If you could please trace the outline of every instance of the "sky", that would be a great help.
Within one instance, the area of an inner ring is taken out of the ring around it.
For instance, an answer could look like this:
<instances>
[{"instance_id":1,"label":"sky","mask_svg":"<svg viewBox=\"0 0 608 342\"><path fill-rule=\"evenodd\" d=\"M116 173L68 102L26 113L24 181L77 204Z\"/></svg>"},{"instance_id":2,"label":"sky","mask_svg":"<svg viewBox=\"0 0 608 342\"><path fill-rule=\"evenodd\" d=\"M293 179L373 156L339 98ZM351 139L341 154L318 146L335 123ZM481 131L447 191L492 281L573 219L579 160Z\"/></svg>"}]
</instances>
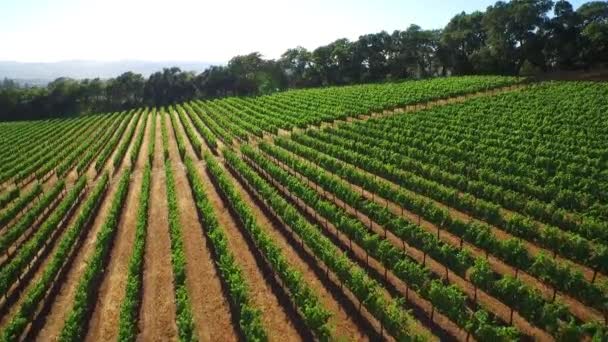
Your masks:
<instances>
[{"instance_id":1,"label":"sky","mask_svg":"<svg viewBox=\"0 0 608 342\"><path fill-rule=\"evenodd\" d=\"M202 0L0 0L0 61L47 62L70 60L89 60L104 61L127 60L166 61L193 61L224 63L236 55L258 51L268 58L278 58L286 49L301 46L312 50L340 38L355 39L362 34L406 29L412 23L427 29L442 28L457 12L483 10L496 0L282 0L222 0L218 1ZM575 8L583 4L582 0L570 1Z\"/></svg>"}]
</instances>

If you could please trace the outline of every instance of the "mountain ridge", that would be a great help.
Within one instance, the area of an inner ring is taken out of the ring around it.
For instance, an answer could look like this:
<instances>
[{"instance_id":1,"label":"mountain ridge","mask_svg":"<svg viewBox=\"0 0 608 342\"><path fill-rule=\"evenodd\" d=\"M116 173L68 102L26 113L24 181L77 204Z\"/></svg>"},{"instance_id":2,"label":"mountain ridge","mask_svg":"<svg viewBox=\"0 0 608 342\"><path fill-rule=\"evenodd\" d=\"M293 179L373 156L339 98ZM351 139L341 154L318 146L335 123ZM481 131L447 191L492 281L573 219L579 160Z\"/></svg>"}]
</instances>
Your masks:
<instances>
[{"instance_id":1,"label":"mountain ridge","mask_svg":"<svg viewBox=\"0 0 608 342\"><path fill-rule=\"evenodd\" d=\"M146 77L155 72L160 71L164 68L172 67L176 66L185 71L195 71L199 73L211 65L220 63L189 61L155 61L133 60L101 61L87 60L64 60L66 61L48 62L34 62L0 61L0 80L5 78L14 80L22 84L43 85L61 77L65 77L77 79L96 78L106 79L116 77L125 72L130 71L141 74Z\"/></svg>"}]
</instances>

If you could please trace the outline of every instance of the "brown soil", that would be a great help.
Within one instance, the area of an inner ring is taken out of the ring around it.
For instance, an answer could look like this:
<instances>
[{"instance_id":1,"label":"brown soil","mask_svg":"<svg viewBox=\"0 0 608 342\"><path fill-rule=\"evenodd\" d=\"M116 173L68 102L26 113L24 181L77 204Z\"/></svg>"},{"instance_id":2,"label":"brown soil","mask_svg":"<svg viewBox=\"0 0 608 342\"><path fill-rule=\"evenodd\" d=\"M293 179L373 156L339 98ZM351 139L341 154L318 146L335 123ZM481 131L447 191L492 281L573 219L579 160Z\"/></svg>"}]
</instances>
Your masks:
<instances>
[{"instance_id":1,"label":"brown soil","mask_svg":"<svg viewBox=\"0 0 608 342\"><path fill-rule=\"evenodd\" d=\"M206 240L203 235L203 229L198 219L197 211L183 164L180 162L174 135L169 118L166 117L168 134L170 157L174 171L180 212L180 219L183 229L182 233L184 242L184 247L187 263L186 269L187 277L186 281L196 328L199 338L203 341L238 341L238 336L233 326L229 304L223 293L222 285Z\"/></svg>"},{"instance_id":2,"label":"brown soil","mask_svg":"<svg viewBox=\"0 0 608 342\"><path fill-rule=\"evenodd\" d=\"M72 268L68 271L55 299L49 309L48 313L45 318L41 329L38 333L39 338L43 336L46 340L56 340L61 332L66 318L73 305L76 287L87 265L86 261L89 259L93 252L98 232L100 231L110 208L112 199L117 191L117 186L120 176L116 174L116 177L111 178L108 190L101 206L83 243L74 260ZM112 163L112 158L109 158L108 163ZM126 164L124 159L121 167ZM116 153L115 149L112 154Z\"/></svg>"},{"instance_id":3,"label":"brown soil","mask_svg":"<svg viewBox=\"0 0 608 342\"><path fill-rule=\"evenodd\" d=\"M41 199L44 194L40 193L37 197L25 206L13 219L8 222L2 227L1 226L0 231L3 235L5 231L9 229L14 225L22 218L24 214L30 210L31 208L35 206L37 202Z\"/></svg>"},{"instance_id":4,"label":"brown soil","mask_svg":"<svg viewBox=\"0 0 608 342\"><path fill-rule=\"evenodd\" d=\"M163 153L161 133L160 114L156 119L155 146L151 185L151 192L148 228L146 239L146 244L144 264L142 304L140 309L139 332L138 341L177 341L177 329L175 319L175 308L173 284L173 274L170 256L171 252L168 222L168 211L166 197L165 175L163 165Z\"/></svg>"},{"instance_id":5,"label":"brown soil","mask_svg":"<svg viewBox=\"0 0 608 342\"><path fill-rule=\"evenodd\" d=\"M191 158L198 159L193 146L190 140L189 136L186 135L185 129L183 124L180 118L176 115L177 121L179 123L178 128L184 138L186 145L186 150L188 151ZM183 117L185 117L186 122L192 127L196 137L198 138L202 145L202 152L206 150L210 151L203 137L199 134L190 117L188 113Z\"/></svg>"},{"instance_id":6,"label":"brown soil","mask_svg":"<svg viewBox=\"0 0 608 342\"><path fill-rule=\"evenodd\" d=\"M11 221L7 222L4 226L0 228L0 231L3 235L6 229L10 227L17 223L26 212L33 207L44 194L46 192L50 190L58 181L57 176L54 174L45 181L41 183L42 192L32 201L25 206ZM20 196L24 195L31 191L34 186L37 182L30 182L27 184L19 187L20 191ZM13 206L19 197L17 197L7 204L4 208L0 209L0 213L6 208ZM70 184L66 180L66 188L69 189L71 188Z\"/></svg>"},{"instance_id":7,"label":"brown soil","mask_svg":"<svg viewBox=\"0 0 608 342\"><path fill-rule=\"evenodd\" d=\"M256 204L254 200L238 181L234 180L233 182L244 200L252 211L260 227L268 234L272 237L274 242L280 247L284 255L293 267L301 272L306 283L319 297L323 306L331 312L330 324L334 329L334 337L340 339L362 341L368 341L369 337L364 329L353 320L353 313L347 311L348 309L345 305L341 304L335 296L317 276L309 263L303 259L290 242L288 242L284 236L277 231L282 228L277 227L277 223L268 218Z\"/></svg>"},{"instance_id":8,"label":"brown soil","mask_svg":"<svg viewBox=\"0 0 608 342\"><path fill-rule=\"evenodd\" d=\"M344 300L344 296L337 298L338 294L329 290L328 287L337 285L325 278L323 282L315 273L310 263L314 263L313 259L306 261L298 252L291 243L286 240L285 236L277 231L285 227L279 227L279 223L266 216L247 191L243 188L239 182L233 179L235 185L244 199L252 210L260 227L270 234L281 249L290 262L290 264L301 272L308 285L316 292L325 308L332 312L330 323L333 328L333 335L342 339L351 340L366 341L370 339L361 323L357 324L353 318L353 312L347 312L353 307L340 302L340 300ZM315 264L317 272L326 273ZM203 144L205 141L197 131L196 133ZM210 149L204 144L203 150L210 151ZM240 229L243 229L238 223L238 218L235 222ZM222 210L229 210L221 204ZM191 118L188 116L188 121L192 124ZM299 253L305 253L302 249ZM198 163L204 167L202 162ZM336 288L337 292L341 290Z\"/></svg>"},{"instance_id":9,"label":"brown soil","mask_svg":"<svg viewBox=\"0 0 608 342\"><path fill-rule=\"evenodd\" d=\"M114 149L107 160L102 170L113 170L113 161L114 157L117 153L119 147L126 138L127 133L131 125L135 124L135 115L130 116L122 120L127 120L127 126L119 140ZM97 179L98 174L95 169L95 165L100 152L110 143L110 141L113 137L112 135L103 145L96 156L92 160L87 171L87 175L89 182ZM121 166L125 165L124 160ZM125 155L126 160L127 155Z\"/></svg>"},{"instance_id":10,"label":"brown soil","mask_svg":"<svg viewBox=\"0 0 608 342\"><path fill-rule=\"evenodd\" d=\"M26 270L23 274L22 283L25 281L27 284L17 284L14 288L20 291L19 293L15 292L13 297L9 296L10 303L10 307L3 307L2 320L0 323L0 328L7 324L16 311L22 304L25 298L25 294L31 290L43 273L48 264L51 260L58 246L56 242L62 237L67 227L71 226L77 217L77 213L80 209L81 201L85 196L84 191L74 207L68 214L69 218L66 223L54 232L50 239L51 243L47 246L43 247L31 267ZM48 191L58 180L56 175L53 173L42 182L43 191ZM41 194L25 208L24 212L33 206L44 194ZM24 192L29 191L36 182L31 182L21 189ZM34 227L41 222L46 215L44 213L34 222ZM65 192L60 195L58 200L46 209L52 209L62 198ZM72 184L66 184L67 190L71 189ZM17 222L19 218L16 218L13 223Z\"/></svg>"},{"instance_id":11,"label":"brown soil","mask_svg":"<svg viewBox=\"0 0 608 342\"><path fill-rule=\"evenodd\" d=\"M64 188L52 201L36 218L32 224L11 244L7 250L7 253L0 254L0 268L4 267L15 255L18 249L30 239L37 231L40 227L49 217L63 200L67 192ZM6 234L12 227L10 227L4 231L2 235Z\"/></svg>"},{"instance_id":12,"label":"brown soil","mask_svg":"<svg viewBox=\"0 0 608 342\"><path fill-rule=\"evenodd\" d=\"M0 196L3 195L11 189L14 188L14 182L12 182L9 180L1 183L0 184Z\"/></svg>"},{"instance_id":13,"label":"brown soil","mask_svg":"<svg viewBox=\"0 0 608 342\"><path fill-rule=\"evenodd\" d=\"M242 185L247 188L250 195L254 197L266 214L276 222L276 226L279 227L280 231L287 239L289 244L306 258L310 259L309 265L313 268L318 278L324 283L326 287L334 290L333 294L346 309L352 319L356 319L360 324L363 330L368 336L370 340L376 340L380 339L380 323L365 308L360 306L360 302L357 298L325 264L314 255L316 254L307 247L304 243L299 235L288 226L273 210L269 205L265 204L262 197L235 171L231 169L231 173L234 177L238 178Z\"/></svg>"},{"instance_id":14,"label":"brown soil","mask_svg":"<svg viewBox=\"0 0 608 342\"><path fill-rule=\"evenodd\" d=\"M72 184L76 182L78 178L78 173L76 169L76 165L78 162L79 158L76 158L69 167L65 177L67 183ZM125 118L122 118L118 117L118 118L113 119L113 121L106 126L104 126L106 130L117 120L121 120ZM79 157L80 157L84 156L87 152L86 148L81 154ZM92 181L92 179L89 179L89 185ZM94 160L90 163L94 163L95 158L92 159Z\"/></svg>"},{"instance_id":15,"label":"brown soil","mask_svg":"<svg viewBox=\"0 0 608 342\"><path fill-rule=\"evenodd\" d=\"M71 226L76 219L80 210L83 200L78 205L75 209L74 213L67 222L65 226L66 227L60 234L53 244L49 246L49 252L44 259L39 265L18 297L16 301L11 304L6 313L2 315L2 319L0 321L0 330L4 328L4 326L10 322L10 320L14 315L25 299L25 294L29 292L36 284L38 280L42 275L46 267L51 260L58 247L57 241L60 241L66 229Z\"/></svg>"},{"instance_id":16,"label":"brown soil","mask_svg":"<svg viewBox=\"0 0 608 342\"><path fill-rule=\"evenodd\" d=\"M80 201L74 209L73 214L64 226L62 230L57 232L55 240L45 250L49 252L43 255L43 260L35 266L35 270L28 270L27 273L31 275L25 286L19 285L20 293L16 293L15 301L11 303L9 308L3 308L8 310L3 312L0 324L0 328L6 325L19 307L21 306L25 298L24 294L28 293L33 287L42 275L46 267L51 260L57 249L58 245L56 242L61 239L66 229L71 226L76 219L81 205L83 201ZM54 173L42 183L43 191L48 191L52 186L56 184L59 178ZM40 194L37 198L26 206L25 210L12 221L9 226L17 222L24 212L33 206L44 194ZM22 192L28 191L36 183L32 182L22 188ZM73 184L67 182L66 187L69 191ZM42 216L35 221L34 226L40 223ZM59 202L57 201L48 208L51 208ZM59 200L64 196L61 193Z\"/></svg>"},{"instance_id":17,"label":"brown soil","mask_svg":"<svg viewBox=\"0 0 608 342\"><path fill-rule=\"evenodd\" d=\"M220 225L224 230L228 239L229 248L233 253L237 262L241 267L248 282L254 306L263 311L262 318L263 324L267 329L270 340L285 339L289 341L297 341L302 339L288 313L282 306L280 301L275 294L267 276L260 268L257 263L255 255L240 229L237 219L233 217L228 207L223 201L206 172L201 168L200 174L204 184L208 185L205 190L217 216ZM178 129L187 141L187 153L192 157L196 156L180 122ZM202 138L196 133L207 150L209 150ZM186 121L192 125L189 116Z\"/></svg>"},{"instance_id":18,"label":"brown soil","mask_svg":"<svg viewBox=\"0 0 608 342\"><path fill-rule=\"evenodd\" d=\"M263 312L262 319L264 325L268 330L270 340L278 340L284 338L289 341L295 341L302 340L288 315L273 292L264 275L257 265L255 257L246 242L239 229L238 224L234 219L216 191L207 175L201 172L204 184L210 185L206 188L206 193L212 204L220 225L224 230L227 236L229 248L233 253L237 262L241 267L248 282L251 293L252 303Z\"/></svg>"},{"instance_id":19,"label":"brown soil","mask_svg":"<svg viewBox=\"0 0 608 342\"><path fill-rule=\"evenodd\" d=\"M141 186L143 179L143 171L147 158L146 153L139 153L131 178L127 199L119 220L118 229L110 255L109 263L105 270L105 274L100 287L96 304L89 323L88 333L86 339L88 341L113 341L117 339L120 308L124 297L130 259L133 249ZM131 141L123 163L130 164L130 154L133 149L136 138L135 133ZM145 134L140 150L146 151L148 142ZM136 130L136 134L141 125L146 125L146 117L142 116Z\"/></svg>"},{"instance_id":20,"label":"brown soil","mask_svg":"<svg viewBox=\"0 0 608 342\"><path fill-rule=\"evenodd\" d=\"M96 216L80 250L77 254L73 263L73 267L67 272L65 280L61 285L61 287L44 320L43 328L38 333L39 338L44 337L45 340L53 341L57 339L60 333L68 314L72 307L77 284L86 267L86 260L89 259L93 252L97 234L100 230L108 213L112 199L117 190L117 179L110 184L108 191L100 208L98 215Z\"/></svg>"},{"instance_id":21,"label":"brown soil","mask_svg":"<svg viewBox=\"0 0 608 342\"><path fill-rule=\"evenodd\" d=\"M498 273L517 275L533 286L539 288L547 298L552 298L552 289L535 277L523 271L516 272L515 268L505 263L501 260L491 255L488 259ZM440 208L448 210L450 215L465 222L474 221L481 222L490 227L493 234L500 240L504 240L514 238L514 236L487 222L480 220L460 211L424 196L401 188L403 190L419 198L431 201ZM561 299L568 304L575 315L583 320L602 320L601 314L592 308L585 305L576 299L566 294L560 294ZM381 205L387 205L390 210L396 215L400 215L413 222L418 221L418 215L414 213L402 209L399 205L380 196L363 190L364 195L368 200L372 200ZM581 271L587 280L590 282L593 276L593 271L587 267L557 255L556 260L563 262L567 261L575 270ZM553 252L522 239L527 251L533 257L542 252L551 256ZM441 236L443 240L453 245L459 245L460 238L455 235L445 231L441 231ZM484 250L464 241L464 246L473 251L480 256L485 254ZM437 232L437 226L423 219L420 221L422 226L433 232ZM606 276L598 272L596 281L600 282L605 281ZM360 192L362 188L350 183L348 184ZM393 188L399 188L399 186L387 180L386 180ZM371 175L372 174L360 169L361 172Z\"/></svg>"},{"instance_id":22,"label":"brown soil","mask_svg":"<svg viewBox=\"0 0 608 342\"><path fill-rule=\"evenodd\" d=\"M78 178L78 174L76 169L75 167L71 167L73 168L67 173L66 178L66 182L72 184L76 182Z\"/></svg>"},{"instance_id":23,"label":"brown soil","mask_svg":"<svg viewBox=\"0 0 608 342\"><path fill-rule=\"evenodd\" d=\"M187 285L198 335L202 341L238 341L239 337L226 295L197 212L183 165L180 161L171 121L167 118L171 161L175 174L187 264ZM142 341L158 341L177 340L177 334L169 235L160 120L158 115L146 253L138 338ZM203 162L197 161L206 189L220 223L227 235L230 249L241 267L250 287L253 304L263 311L262 318L271 340L302 340L297 320L273 284L274 280L261 264L237 218L233 216L204 170ZM119 222L119 229L99 292L97 303L89 324L87 341L116 340L120 307L124 294L128 263L132 251L137 207L148 142L150 123L148 123L140 153L131 182L126 203ZM373 333L364 323L374 325L378 323L366 313L360 314L364 322L360 322L341 292L332 287L335 281L330 277L324 278L318 274L319 264L309 260L304 249L300 250L285 234L286 229L260 208L239 182L234 181L241 195L249 205L260 225L280 247L292 266L301 271L308 285L316 291L325 307L333 313L331 320L335 335L338 339L359 340L373 339ZM93 249L97 234L106 217L120 174L130 163L128 150L121 165L112 178L108 192L75 259L45 317L38 339L55 340L61 331L68 312L72 308L76 285L80 279ZM456 97L345 120L350 121L364 120L461 101L472 97L485 96L524 87L517 85L494 90ZM407 285L389 272L384 282L388 289L387 296L408 293L408 303L429 316L431 305L413 292L406 289ZM403 242L389 231L387 237L394 245L405 250L412 258L425 265L439 277L446 277L446 267ZM463 332L448 319L436 312L432 322L415 323L415 328L426 333L436 324L458 339L463 339ZM558 298L568 305L573 314L584 320L603 319L599 313L566 295L558 294ZM478 290L477 302L507 322L510 309L496 299ZM354 244L350 257L373 274L383 275L384 267L372 257L367 265L364 250ZM389 208L396 214L418 223L418 215L401 209L397 204L364 191L364 197ZM552 340L549 336L515 313L513 325L538 340ZM449 271L446 278L473 299L474 289L471 282ZM526 273L518 272L522 280L540 289L547 298L552 296L552 289ZM24 300L23 291L0 320L0 328L4 327ZM328 224L324 229L346 252L349 241L343 234L336 234L335 226ZM490 255L489 260L494 270L503 274L513 274L516 270ZM319 192L369 225L370 219L321 190ZM51 258L47 256L32 274L32 279L24 287L26 291L32 288ZM451 245L460 245L460 238L442 230L439 237ZM176 129L184 136L189 157L197 159L181 125ZM94 170L95 157L87 171L91 187L98 176ZM437 233L437 226L421 219L419 224L430 232ZM451 215L467 221L472 217L449 207ZM474 255L483 256L485 252L465 242L464 246ZM57 177L52 175L42 183L46 191L57 181ZM136 124L132 118L120 119L128 121L126 131L133 125L145 124L145 116ZM384 228L371 221L370 229L384 236ZM526 241L527 249L535 254L544 249ZM105 170L113 171L114 149L105 166ZM316 215L311 209L296 200L301 209L312 217ZM511 236L493 226L494 233L501 239ZM35 183L30 181L21 185L24 192ZM577 265L589 279L590 269ZM76 180L75 170L68 172L68 179ZM50 248L51 256L58 246L55 242ZM360 193L362 188L346 182ZM280 130L278 135L290 135L288 131ZM122 136L116 147L125 140Z\"/></svg>"}]
</instances>

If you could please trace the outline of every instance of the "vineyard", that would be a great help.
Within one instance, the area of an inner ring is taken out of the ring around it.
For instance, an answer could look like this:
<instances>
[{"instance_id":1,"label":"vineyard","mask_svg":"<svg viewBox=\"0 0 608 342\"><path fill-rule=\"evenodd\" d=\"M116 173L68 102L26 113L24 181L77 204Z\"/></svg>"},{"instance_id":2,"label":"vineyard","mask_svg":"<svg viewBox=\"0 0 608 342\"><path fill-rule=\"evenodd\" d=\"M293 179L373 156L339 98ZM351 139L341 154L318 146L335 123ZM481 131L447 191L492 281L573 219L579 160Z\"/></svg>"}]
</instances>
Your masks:
<instances>
[{"instance_id":1,"label":"vineyard","mask_svg":"<svg viewBox=\"0 0 608 342\"><path fill-rule=\"evenodd\" d=\"M467 76L392 83L297 90L256 97L232 97L62 119L0 123L0 340L5 341L172 341L330 341L337 340L440 341L608 341L608 84L589 82L533 82L515 77Z\"/></svg>"}]
</instances>

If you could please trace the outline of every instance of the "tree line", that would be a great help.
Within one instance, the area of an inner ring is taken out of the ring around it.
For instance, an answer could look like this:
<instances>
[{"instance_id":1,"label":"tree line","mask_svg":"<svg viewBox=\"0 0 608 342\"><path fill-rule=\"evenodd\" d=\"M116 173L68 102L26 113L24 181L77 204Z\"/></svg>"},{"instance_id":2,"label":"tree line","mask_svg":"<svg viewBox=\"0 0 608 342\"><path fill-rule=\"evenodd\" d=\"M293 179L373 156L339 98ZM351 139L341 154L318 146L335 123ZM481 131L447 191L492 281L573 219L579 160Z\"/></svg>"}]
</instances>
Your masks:
<instances>
[{"instance_id":1,"label":"tree line","mask_svg":"<svg viewBox=\"0 0 608 342\"><path fill-rule=\"evenodd\" d=\"M413 25L402 31L372 33L360 36L357 40L340 39L311 51L301 47L289 49L278 59L266 59L258 52L234 57L225 65L212 66L199 73L172 68L166 68L145 78L140 74L127 72L115 78L78 80L60 77L45 87L23 87L10 80L0 81L0 120L30 119L84 113L114 111L144 105L164 105L196 98L210 98L233 95L244 96L266 94L287 89L361 83L394 81L401 79L473 74L493 74L514 75L536 73L558 70L580 70L608 65L608 1L589 1L575 10L568 1L534 0L513 0L509 2L498 1L484 11L456 14L443 29L429 30Z\"/></svg>"}]
</instances>

